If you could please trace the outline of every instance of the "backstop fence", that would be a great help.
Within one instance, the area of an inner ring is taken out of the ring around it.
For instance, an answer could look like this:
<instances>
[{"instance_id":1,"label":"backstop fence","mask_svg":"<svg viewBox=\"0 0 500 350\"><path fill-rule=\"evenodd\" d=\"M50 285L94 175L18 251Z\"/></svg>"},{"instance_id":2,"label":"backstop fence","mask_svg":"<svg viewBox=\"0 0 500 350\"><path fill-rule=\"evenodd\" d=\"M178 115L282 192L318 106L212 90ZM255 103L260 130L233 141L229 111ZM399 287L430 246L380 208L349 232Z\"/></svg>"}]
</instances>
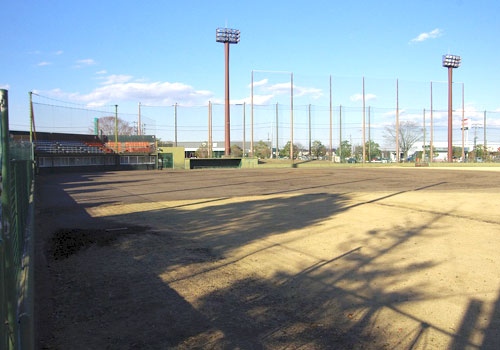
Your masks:
<instances>
[{"instance_id":1,"label":"backstop fence","mask_svg":"<svg viewBox=\"0 0 500 350\"><path fill-rule=\"evenodd\" d=\"M1 172L0 240L0 279L2 283L0 287L0 350L9 349L34 349L34 297L33 293L34 283L33 267L34 251L33 229L34 225L34 186L33 151L31 142L14 142L9 139L8 102L8 94L6 90L0 90L1 120L0 130L1 134L0 153L2 167Z\"/></svg>"}]
</instances>

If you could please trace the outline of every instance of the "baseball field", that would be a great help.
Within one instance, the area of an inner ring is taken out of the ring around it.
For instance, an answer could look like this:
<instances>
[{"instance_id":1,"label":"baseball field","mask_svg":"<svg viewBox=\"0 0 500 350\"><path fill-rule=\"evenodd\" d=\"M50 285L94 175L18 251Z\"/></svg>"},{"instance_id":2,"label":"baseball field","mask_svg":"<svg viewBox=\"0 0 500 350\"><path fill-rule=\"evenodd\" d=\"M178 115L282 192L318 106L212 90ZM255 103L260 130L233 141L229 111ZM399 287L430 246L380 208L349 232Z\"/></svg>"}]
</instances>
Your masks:
<instances>
[{"instance_id":1,"label":"baseball field","mask_svg":"<svg viewBox=\"0 0 500 350\"><path fill-rule=\"evenodd\" d=\"M174 171L129 171L102 173L45 175L37 177L37 208L36 303L38 348L49 349L449 349L499 349L500 336L500 168L456 169L424 168L355 168L242 169Z\"/></svg>"}]
</instances>

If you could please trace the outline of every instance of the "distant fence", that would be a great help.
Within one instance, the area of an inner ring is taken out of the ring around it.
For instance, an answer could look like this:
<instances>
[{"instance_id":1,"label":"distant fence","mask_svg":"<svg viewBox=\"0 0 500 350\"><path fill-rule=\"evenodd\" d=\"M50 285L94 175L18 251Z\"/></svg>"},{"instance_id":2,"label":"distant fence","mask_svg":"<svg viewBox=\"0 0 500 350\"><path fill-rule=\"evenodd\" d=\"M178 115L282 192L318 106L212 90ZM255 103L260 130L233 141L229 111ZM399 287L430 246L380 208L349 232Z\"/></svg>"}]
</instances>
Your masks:
<instances>
[{"instance_id":1,"label":"distant fence","mask_svg":"<svg viewBox=\"0 0 500 350\"><path fill-rule=\"evenodd\" d=\"M1 223L0 236L0 289L0 350L9 349L34 349L34 307L33 290L34 286L33 271L34 243L33 239L34 189L33 154L31 142L13 142L9 140L8 119L8 95L6 90L0 90L1 118L1 137L0 150L2 169L0 219Z\"/></svg>"},{"instance_id":2,"label":"distant fence","mask_svg":"<svg viewBox=\"0 0 500 350\"><path fill-rule=\"evenodd\" d=\"M390 135L398 121L401 128L411 125L416 140L411 148L411 153L429 148L432 141L435 152L443 152L447 149L448 133L447 82L412 82L393 79L373 79L332 77L330 89L328 76L316 77L293 76L293 109L290 76L279 72L256 71L252 86L253 106L248 96L230 105L230 126L231 144L256 144L261 140L273 145L273 149L282 150L291 140L293 131L293 143L308 155L315 141L319 141L329 153L330 148L335 155L358 156L364 142L369 148L365 157L372 158L372 146L377 146L387 154L396 152L396 139ZM116 116L119 122L117 129L118 135L154 135L160 141L175 145L200 144L209 141L213 144L223 145L225 134L225 109L223 104L214 102L201 105L174 104L154 105L154 100L149 103L125 103L117 109L114 105L95 107L88 105L77 105L34 94L33 105L37 131L83 133L99 133L104 122L112 122ZM462 145L469 154L475 149L474 157L500 152L500 111L480 111L464 103L464 83L454 83L453 96L452 128L453 144L461 156ZM104 134L111 135L109 124ZM462 120L466 121L462 137ZM400 139L400 149L406 144ZM339 151L345 146L344 155Z\"/></svg>"}]
</instances>

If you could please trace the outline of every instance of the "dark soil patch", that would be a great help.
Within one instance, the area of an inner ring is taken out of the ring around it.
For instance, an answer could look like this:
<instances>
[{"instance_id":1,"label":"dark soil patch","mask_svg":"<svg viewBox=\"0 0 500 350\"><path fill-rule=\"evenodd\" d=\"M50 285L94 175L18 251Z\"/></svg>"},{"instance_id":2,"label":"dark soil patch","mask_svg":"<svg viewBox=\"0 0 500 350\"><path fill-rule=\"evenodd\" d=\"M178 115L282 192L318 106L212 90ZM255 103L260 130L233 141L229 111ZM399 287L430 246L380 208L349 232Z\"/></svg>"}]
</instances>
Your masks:
<instances>
[{"instance_id":1,"label":"dark soil patch","mask_svg":"<svg viewBox=\"0 0 500 350\"><path fill-rule=\"evenodd\" d=\"M129 227L122 227L103 229L82 229L66 228L58 230L53 234L51 243L50 254L54 260L60 260L65 259L83 249L95 244L102 246L110 245L113 242L121 235L142 233L148 230L148 227L137 226Z\"/></svg>"}]
</instances>

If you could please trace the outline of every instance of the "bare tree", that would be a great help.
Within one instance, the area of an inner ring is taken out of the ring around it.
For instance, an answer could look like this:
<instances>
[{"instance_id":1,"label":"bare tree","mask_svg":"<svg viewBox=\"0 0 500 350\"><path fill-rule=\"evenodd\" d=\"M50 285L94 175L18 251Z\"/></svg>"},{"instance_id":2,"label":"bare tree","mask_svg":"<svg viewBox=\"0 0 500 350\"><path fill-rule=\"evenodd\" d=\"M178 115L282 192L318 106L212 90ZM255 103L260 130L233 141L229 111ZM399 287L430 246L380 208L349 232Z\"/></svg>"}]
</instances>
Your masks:
<instances>
[{"instance_id":1,"label":"bare tree","mask_svg":"<svg viewBox=\"0 0 500 350\"><path fill-rule=\"evenodd\" d=\"M115 116L107 116L98 118L98 128L99 134L108 135L115 135ZM118 135L134 135L134 128L126 121L122 119L118 118L117 121L117 127ZM94 132L93 126L90 131Z\"/></svg>"},{"instance_id":2,"label":"bare tree","mask_svg":"<svg viewBox=\"0 0 500 350\"><path fill-rule=\"evenodd\" d=\"M420 127L416 122L410 121L403 121L399 123L399 146L400 152L404 153L404 159L408 158L408 153L415 143L421 139L422 131ZM394 145L396 144L396 123L386 127L384 137L389 144Z\"/></svg>"}]
</instances>

